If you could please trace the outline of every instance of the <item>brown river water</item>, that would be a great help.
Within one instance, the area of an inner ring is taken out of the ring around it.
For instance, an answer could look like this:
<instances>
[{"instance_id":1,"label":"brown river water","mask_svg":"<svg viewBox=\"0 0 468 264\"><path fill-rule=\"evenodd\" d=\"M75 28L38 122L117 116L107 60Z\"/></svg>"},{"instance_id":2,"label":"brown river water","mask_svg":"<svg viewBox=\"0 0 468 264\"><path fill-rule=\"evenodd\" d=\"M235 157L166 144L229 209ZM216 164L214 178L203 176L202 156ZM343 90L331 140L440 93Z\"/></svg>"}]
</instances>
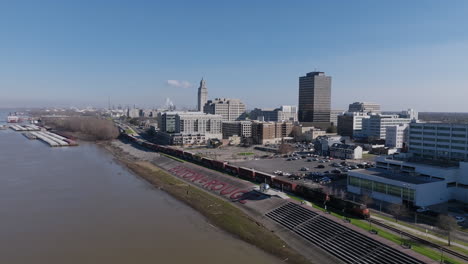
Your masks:
<instances>
[{"instance_id":1,"label":"brown river water","mask_svg":"<svg viewBox=\"0 0 468 264\"><path fill-rule=\"evenodd\" d=\"M115 162L110 154L92 144L82 143L77 147L52 148L38 140L29 140L17 132L10 130L0 130L0 263L16 264L43 263L51 264L138 263L191 263L195 264L208 263L232 263L273 264L282 262L258 249L210 225L205 218L195 211L162 191L154 188Z\"/></svg>"}]
</instances>

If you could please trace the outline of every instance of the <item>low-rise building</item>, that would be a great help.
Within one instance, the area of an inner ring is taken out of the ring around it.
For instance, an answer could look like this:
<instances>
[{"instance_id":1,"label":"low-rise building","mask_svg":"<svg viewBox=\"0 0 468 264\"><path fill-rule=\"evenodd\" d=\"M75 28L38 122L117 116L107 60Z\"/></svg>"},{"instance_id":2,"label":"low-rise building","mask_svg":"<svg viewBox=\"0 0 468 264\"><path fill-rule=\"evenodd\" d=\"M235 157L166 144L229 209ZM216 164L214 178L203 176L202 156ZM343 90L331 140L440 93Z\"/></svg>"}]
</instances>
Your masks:
<instances>
[{"instance_id":1,"label":"low-rise building","mask_svg":"<svg viewBox=\"0 0 468 264\"><path fill-rule=\"evenodd\" d=\"M222 139L222 117L219 115L212 115L199 112L163 112L158 115L159 127L159 131L156 136L163 141L161 143L177 145L197 145L206 144L206 140L213 139Z\"/></svg>"},{"instance_id":2,"label":"low-rise building","mask_svg":"<svg viewBox=\"0 0 468 264\"><path fill-rule=\"evenodd\" d=\"M214 100L209 100L204 106L204 112L210 114L221 115L223 121L234 121L239 120L242 114L246 111L246 107L244 103L242 103L239 99L217 98Z\"/></svg>"},{"instance_id":3,"label":"low-rise building","mask_svg":"<svg viewBox=\"0 0 468 264\"><path fill-rule=\"evenodd\" d=\"M342 143L343 138L340 136L318 136L313 142L315 151L321 154L322 155L330 155L330 149L333 144L338 143Z\"/></svg>"},{"instance_id":4,"label":"low-rise building","mask_svg":"<svg viewBox=\"0 0 468 264\"><path fill-rule=\"evenodd\" d=\"M363 137L369 138L380 139L386 139L386 128L392 126L404 124L408 124L413 121L410 117L399 115L391 115L373 114L368 118L362 120L362 133Z\"/></svg>"},{"instance_id":5,"label":"low-rise building","mask_svg":"<svg viewBox=\"0 0 468 264\"><path fill-rule=\"evenodd\" d=\"M272 144L281 142L285 138L289 138L292 132L293 128L293 123L289 122L252 122L252 136L254 144Z\"/></svg>"},{"instance_id":6,"label":"low-rise building","mask_svg":"<svg viewBox=\"0 0 468 264\"><path fill-rule=\"evenodd\" d=\"M468 162L453 163L422 160L411 158L412 154L408 154L404 159L397 156L382 156L376 158L376 168L371 169L350 171L348 174L348 191L357 194L367 194L376 199L388 202L400 204L411 204L417 206L428 206L446 202L450 200L457 200L463 202L468 202Z\"/></svg>"},{"instance_id":7,"label":"low-rise building","mask_svg":"<svg viewBox=\"0 0 468 264\"><path fill-rule=\"evenodd\" d=\"M386 128L386 134L385 143L386 147L392 148L401 149L407 144L409 137L409 125L407 124L399 124L401 125L390 126Z\"/></svg>"},{"instance_id":8,"label":"low-rise building","mask_svg":"<svg viewBox=\"0 0 468 264\"><path fill-rule=\"evenodd\" d=\"M362 147L355 145L336 143L335 143L330 147L329 154L330 156L335 158L346 159L362 159L363 150Z\"/></svg>"},{"instance_id":9,"label":"low-rise building","mask_svg":"<svg viewBox=\"0 0 468 264\"><path fill-rule=\"evenodd\" d=\"M371 117L367 114L369 113L359 112L347 112L337 117L337 133L342 136L347 136L355 138L356 137L361 137L362 135L363 120Z\"/></svg>"},{"instance_id":10,"label":"low-rise building","mask_svg":"<svg viewBox=\"0 0 468 264\"><path fill-rule=\"evenodd\" d=\"M311 128L303 132L304 138L304 140L310 142L314 140L318 137L326 135L326 131L318 128Z\"/></svg>"},{"instance_id":11,"label":"low-rise building","mask_svg":"<svg viewBox=\"0 0 468 264\"><path fill-rule=\"evenodd\" d=\"M409 129L409 152L413 154L416 157L426 159L430 159L460 161L468 161L468 124L432 123L411 123Z\"/></svg>"},{"instance_id":12,"label":"low-rise building","mask_svg":"<svg viewBox=\"0 0 468 264\"><path fill-rule=\"evenodd\" d=\"M240 137L243 138L247 138L252 137L252 122L250 121L226 121L222 123L222 129L223 139L227 139L235 135Z\"/></svg>"},{"instance_id":13,"label":"low-rise building","mask_svg":"<svg viewBox=\"0 0 468 264\"><path fill-rule=\"evenodd\" d=\"M134 108L130 108L132 109L127 109L127 116L131 118L135 118L142 117L143 115L143 111L142 109Z\"/></svg>"},{"instance_id":14,"label":"low-rise building","mask_svg":"<svg viewBox=\"0 0 468 264\"><path fill-rule=\"evenodd\" d=\"M278 122L287 121L296 122L297 120L297 106L287 106L285 105L278 108L272 109L260 109L256 108L250 112L250 118L253 120L268 122Z\"/></svg>"},{"instance_id":15,"label":"low-rise building","mask_svg":"<svg viewBox=\"0 0 468 264\"><path fill-rule=\"evenodd\" d=\"M348 112L353 112L372 113L380 113L381 110L380 105L380 104L368 102L355 102L351 104L350 103L348 110Z\"/></svg>"},{"instance_id":16,"label":"low-rise building","mask_svg":"<svg viewBox=\"0 0 468 264\"><path fill-rule=\"evenodd\" d=\"M346 112L343 110L331 110L330 113L330 122L332 126L337 126L338 124L338 116L342 115Z\"/></svg>"}]
</instances>

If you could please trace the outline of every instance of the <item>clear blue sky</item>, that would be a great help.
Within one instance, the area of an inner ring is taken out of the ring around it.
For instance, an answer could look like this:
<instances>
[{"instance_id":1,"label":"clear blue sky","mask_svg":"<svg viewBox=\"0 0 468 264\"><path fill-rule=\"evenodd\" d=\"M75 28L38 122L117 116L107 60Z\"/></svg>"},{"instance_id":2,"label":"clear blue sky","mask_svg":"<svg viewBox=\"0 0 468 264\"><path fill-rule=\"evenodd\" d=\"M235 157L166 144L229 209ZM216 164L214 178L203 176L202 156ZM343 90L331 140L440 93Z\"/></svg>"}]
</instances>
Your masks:
<instances>
[{"instance_id":1,"label":"clear blue sky","mask_svg":"<svg viewBox=\"0 0 468 264\"><path fill-rule=\"evenodd\" d=\"M0 1L0 107L59 105L95 105L106 106L109 94L113 104L148 106L162 105L168 96L179 106L195 106L197 85L202 75L206 79L210 97L234 97L244 100L249 107L275 107L282 104L297 104L298 88L298 77L317 68L333 77L332 108L343 109L352 101L374 101L382 104L384 109L395 110L411 107L421 111L468 111L468 1L246 1L117 1L58 0Z\"/></svg>"}]
</instances>

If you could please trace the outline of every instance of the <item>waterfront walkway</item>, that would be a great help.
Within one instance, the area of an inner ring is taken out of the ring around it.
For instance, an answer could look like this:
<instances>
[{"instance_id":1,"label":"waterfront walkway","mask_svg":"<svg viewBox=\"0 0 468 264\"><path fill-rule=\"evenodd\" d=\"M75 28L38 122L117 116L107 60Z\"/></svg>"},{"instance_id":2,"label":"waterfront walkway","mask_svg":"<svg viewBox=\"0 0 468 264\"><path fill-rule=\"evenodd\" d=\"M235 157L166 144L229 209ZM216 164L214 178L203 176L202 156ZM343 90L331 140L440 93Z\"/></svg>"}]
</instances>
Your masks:
<instances>
[{"instance_id":1,"label":"waterfront walkway","mask_svg":"<svg viewBox=\"0 0 468 264\"><path fill-rule=\"evenodd\" d=\"M387 220L383 218L373 215L371 215L371 218L378 221L382 222L386 224L400 229L404 231L421 237L422 238L428 238L437 241L445 243L448 243L447 239L442 238L422 231L391 221ZM451 245L459 247L465 250L468 250L468 246L451 241Z\"/></svg>"}]
</instances>

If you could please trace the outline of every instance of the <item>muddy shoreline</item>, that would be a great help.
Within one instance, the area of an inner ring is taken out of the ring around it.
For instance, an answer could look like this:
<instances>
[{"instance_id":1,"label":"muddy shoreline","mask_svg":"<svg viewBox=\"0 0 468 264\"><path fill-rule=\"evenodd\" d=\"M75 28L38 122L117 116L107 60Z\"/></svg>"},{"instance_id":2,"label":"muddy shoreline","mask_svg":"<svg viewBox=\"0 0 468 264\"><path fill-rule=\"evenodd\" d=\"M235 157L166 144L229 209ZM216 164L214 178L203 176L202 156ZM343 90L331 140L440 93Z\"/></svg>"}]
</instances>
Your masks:
<instances>
[{"instance_id":1,"label":"muddy shoreline","mask_svg":"<svg viewBox=\"0 0 468 264\"><path fill-rule=\"evenodd\" d=\"M303 264L312 263L300 254L263 225L248 215L236 206L199 188L186 183L164 171L151 162L150 154L148 157L137 157L112 144L112 142L101 142L96 142L96 144L112 154L115 160L131 171L157 188L161 189L180 201L188 205L206 217L209 222L236 237L263 250L268 253L288 263L294 263Z\"/></svg>"}]
</instances>

